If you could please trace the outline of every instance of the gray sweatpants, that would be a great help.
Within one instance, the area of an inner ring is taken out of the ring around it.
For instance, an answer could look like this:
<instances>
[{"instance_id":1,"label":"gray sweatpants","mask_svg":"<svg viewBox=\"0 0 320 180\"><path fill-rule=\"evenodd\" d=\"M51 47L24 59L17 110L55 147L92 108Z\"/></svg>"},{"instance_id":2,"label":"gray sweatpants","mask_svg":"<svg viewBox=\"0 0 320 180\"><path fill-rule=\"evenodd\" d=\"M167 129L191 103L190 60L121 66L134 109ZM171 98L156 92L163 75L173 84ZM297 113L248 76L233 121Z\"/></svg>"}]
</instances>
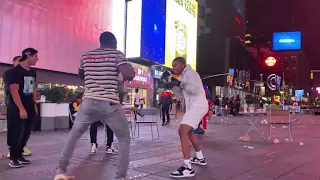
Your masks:
<instances>
[{"instance_id":1,"label":"gray sweatpants","mask_svg":"<svg viewBox=\"0 0 320 180\"><path fill-rule=\"evenodd\" d=\"M129 130L129 125L125 113L120 104L112 105L107 101L104 101L89 99L88 98L83 100L78 113L74 122L72 129L69 134L65 145L60 156L59 165L57 173L64 173L67 171L67 167L74 151L77 141L81 137L91 124L98 120L105 122L111 128L118 140L119 144L118 148L119 152L118 156L119 160L117 170L117 174L116 178L126 178L129 164L130 133Z\"/></svg>"}]
</instances>

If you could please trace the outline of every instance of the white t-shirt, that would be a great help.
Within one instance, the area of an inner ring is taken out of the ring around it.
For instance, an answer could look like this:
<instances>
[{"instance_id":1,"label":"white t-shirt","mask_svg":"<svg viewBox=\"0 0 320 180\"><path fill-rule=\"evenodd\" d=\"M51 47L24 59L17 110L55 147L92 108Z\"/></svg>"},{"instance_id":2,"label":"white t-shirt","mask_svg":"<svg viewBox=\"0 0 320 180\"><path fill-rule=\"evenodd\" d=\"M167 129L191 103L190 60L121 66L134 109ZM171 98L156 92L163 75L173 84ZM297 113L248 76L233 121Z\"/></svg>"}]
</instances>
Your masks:
<instances>
[{"instance_id":1,"label":"white t-shirt","mask_svg":"<svg viewBox=\"0 0 320 180\"><path fill-rule=\"evenodd\" d=\"M141 104L139 103L140 97L139 93L136 93L134 96L135 100L134 104L137 105Z\"/></svg>"}]
</instances>

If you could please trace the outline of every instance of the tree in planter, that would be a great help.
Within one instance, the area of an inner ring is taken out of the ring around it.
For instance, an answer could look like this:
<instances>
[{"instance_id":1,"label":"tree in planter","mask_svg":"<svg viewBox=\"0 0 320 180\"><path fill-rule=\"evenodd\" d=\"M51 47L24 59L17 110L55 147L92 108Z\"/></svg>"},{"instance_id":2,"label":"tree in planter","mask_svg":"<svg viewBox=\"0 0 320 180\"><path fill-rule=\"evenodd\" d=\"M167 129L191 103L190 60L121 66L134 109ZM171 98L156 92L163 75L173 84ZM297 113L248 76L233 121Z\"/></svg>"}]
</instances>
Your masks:
<instances>
[{"instance_id":1,"label":"tree in planter","mask_svg":"<svg viewBox=\"0 0 320 180\"><path fill-rule=\"evenodd\" d=\"M51 88L45 88L40 90L40 94L45 96L46 98L46 102L55 103L62 103L66 102L66 100L70 90L64 87L53 87Z\"/></svg>"}]
</instances>

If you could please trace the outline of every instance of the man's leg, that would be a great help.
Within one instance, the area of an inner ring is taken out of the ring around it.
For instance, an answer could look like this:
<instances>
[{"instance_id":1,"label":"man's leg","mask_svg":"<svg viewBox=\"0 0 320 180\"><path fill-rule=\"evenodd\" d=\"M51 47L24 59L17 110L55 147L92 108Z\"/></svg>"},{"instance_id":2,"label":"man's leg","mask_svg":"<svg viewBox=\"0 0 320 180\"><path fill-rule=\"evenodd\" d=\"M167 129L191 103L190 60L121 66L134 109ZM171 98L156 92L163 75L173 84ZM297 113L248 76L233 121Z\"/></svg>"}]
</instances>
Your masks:
<instances>
[{"instance_id":1,"label":"man's leg","mask_svg":"<svg viewBox=\"0 0 320 180\"><path fill-rule=\"evenodd\" d=\"M162 108L162 118L163 124L162 124L164 127L166 120L165 121L166 112L165 114L166 110L166 107L164 106L162 106L161 110Z\"/></svg>"},{"instance_id":2,"label":"man's leg","mask_svg":"<svg viewBox=\"0 0 320 180\"><path fill-rule=\"evenodd\" d=\"M126 178L129 165L130 139L129 124L126 116L124 111L121 107L120 105L115 105L106 107L108 109L112 109L106 116L104 120L105 123L108 124L115 134L118 140L119 148L119 159L117 169L117 174L116 178Z\"/></svg>"},{"instance_id":3,"label":"man's leg","mask_svg":"<svg viewBox=\"0 0 320 180\"><path fill-rule=\"evenodd\" d=\"M176 178L192 177L195 175L195 171L192 169L190 159L190 143L189 132L193 130L193 127L190 126L185 124L181 124L178 131L180 137L183 155L184 162L183 165L178 170L171 173L171 177Z\"/></svg>"},{"instance_id":4,"label":"man's leg","mask_svg":"<svg viewBox=\"0 0 320 180\"><path fill-rule=\"evenodd\" d=\"M167 120L166 125L170 124L170 114L169 113L170 107L168 106L167 105L165 113L167 117Z\"/></svg>"},{"instance_id":5,"label":"man's leg","mask_svg":"<svg viewBox=\"0 0 320 180\"><path fill-rule=\"evenodd\" d=\"M34 109L33 112L28 114L29 119L24 120L24 132L22 138L22 152L24 156L28 156L32 155L32 152L27 148L26 148L28 140L29 140L32 130L32 128L34 117Z\"/></svg>"},{"instance_id":6,"label":"man's leg","mask_svg":"<svg viewBox=\"0 0 320 180\"><path fill-rule=\"evenodd\" d=\"M79 111L74 122L74 124L68 136L67 140L60 156L59 165L57 171L58 174L63 174L67 172L67 167L74 151L76 144L78 140L84 133L88 128L94 121L93 119L96 118L89 108L93 108L95 107L90 107L93 103L92 104L93 100L88 99L84 99Z\"/></svg>"},{"instance_id":7,"label":"man's leg","mask_svg":"<svg viewBox=\"0 0 320 180\"><path fill-rule=\"evenodd\" d=\"M19 168L24 166L18 161L22 156L21 146L21 141L23 130L22 120L20 118L18 109L14 107L10 107L12 108L8 108L9 115L8 120L9 118L8 125L8 136L10 136L8 144L10 144L10 157L9 166L13 168Z\"/></svg>"},{"instance_id":8,"label":"man's leg","mask_svg":"<svg viewBox=\"0 0 320 180\"><path fill-rule=\"evenodd\" d=\"M198 139L198 138L192 130L190 133L189 131L189 137L192 144L194 148L196 153L196 158L195 156L192 160L191 158L191 163L196 164L202 165L206 165L207 163L205 158L204 157L200 148L200 143Z\"/></svg>"},{"instance_id":9,"label":"man's leg","mask_svg":"<svg viewBox=\"0 0 320 180\"><path fill-rule=\"evenodd\" d=\"M98 145L97 142L97 129L100 122L101 121L97 121L93 123L90 126L90 134L91 146L91 150L89 154L92 155L96 154Z\"/></svg>"},{"instance_id":10,"label":"man's leg","mask_svg":"<svg viewBox=\"0 0 320 180\"><path fill-rule=\"evenodd\" d=\"M114 138L113 140L114 133L111 128L107 125L105 126L107 126L106 131L107 129L107 136L106 153L109 154L117 154L118 152L117 150L112 147L112 142L113 144Z\"/></svg>"}]
</instances>

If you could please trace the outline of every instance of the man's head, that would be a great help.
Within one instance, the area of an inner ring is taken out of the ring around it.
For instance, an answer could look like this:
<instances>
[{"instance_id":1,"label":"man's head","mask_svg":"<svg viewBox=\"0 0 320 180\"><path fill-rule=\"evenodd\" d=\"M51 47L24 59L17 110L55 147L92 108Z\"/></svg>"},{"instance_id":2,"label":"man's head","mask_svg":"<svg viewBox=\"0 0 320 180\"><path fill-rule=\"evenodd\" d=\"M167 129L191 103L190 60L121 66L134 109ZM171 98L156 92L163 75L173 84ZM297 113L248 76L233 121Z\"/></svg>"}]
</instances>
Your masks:
<instances>
[{"instance_id":1,"label":"man's head","mask_svg":"<svg viewBox=\"0 0 320 180\"><path fill-rule=\"evenodd\" d=\"M117 40L114 34L110 32L106 31L107 32L103 32L100 36L99 41L100 39L100 44L101 48L106 48L117 49Z\"/></svg>"},{"instance_id":2,"label":"man's head","mask_svg":"<svg viewBox=\"0 0 320 180\"><path fill-rule=\"evenodd\" d=\"M183 71L186 66L186 61L185 59L181 57L178 57L174 59L172 63L172 67L173 67L174 74L179 75L181 75Z\"/></svg>"},{"instance_id":3,"label":"man's head","mask_svg":"<svg viewBox=\"0 0 320 180\"><path fill-rule=\"evenodd\" d=\"M137 87L135 90L135 93L138 93L139 91L139 89Z\"/></svg>"},{"instance_id":4,"label":"man's head","mask_svg":"<svg viewBox=\"0 0 320 180\"><path fill-rule=\"evenodd\" d=\"M22 51L22 56L19 61L21 63L25 63L29 65L29 66L33 66L37 64L35 63L39 60L38 57L38 51L36 49L32 48L27 48Z\"/></svg>"},{"instance_id":5,"label":"man's head","mask_svg":"<svg viewBox=\"0 0 320 180\"><path fill-rule=\"evenodd\" d=\"M14 67L20 64L19 63L19 62L21 58L21 56L15 56L12 61Z\"/></svg>"}]
</instances>

